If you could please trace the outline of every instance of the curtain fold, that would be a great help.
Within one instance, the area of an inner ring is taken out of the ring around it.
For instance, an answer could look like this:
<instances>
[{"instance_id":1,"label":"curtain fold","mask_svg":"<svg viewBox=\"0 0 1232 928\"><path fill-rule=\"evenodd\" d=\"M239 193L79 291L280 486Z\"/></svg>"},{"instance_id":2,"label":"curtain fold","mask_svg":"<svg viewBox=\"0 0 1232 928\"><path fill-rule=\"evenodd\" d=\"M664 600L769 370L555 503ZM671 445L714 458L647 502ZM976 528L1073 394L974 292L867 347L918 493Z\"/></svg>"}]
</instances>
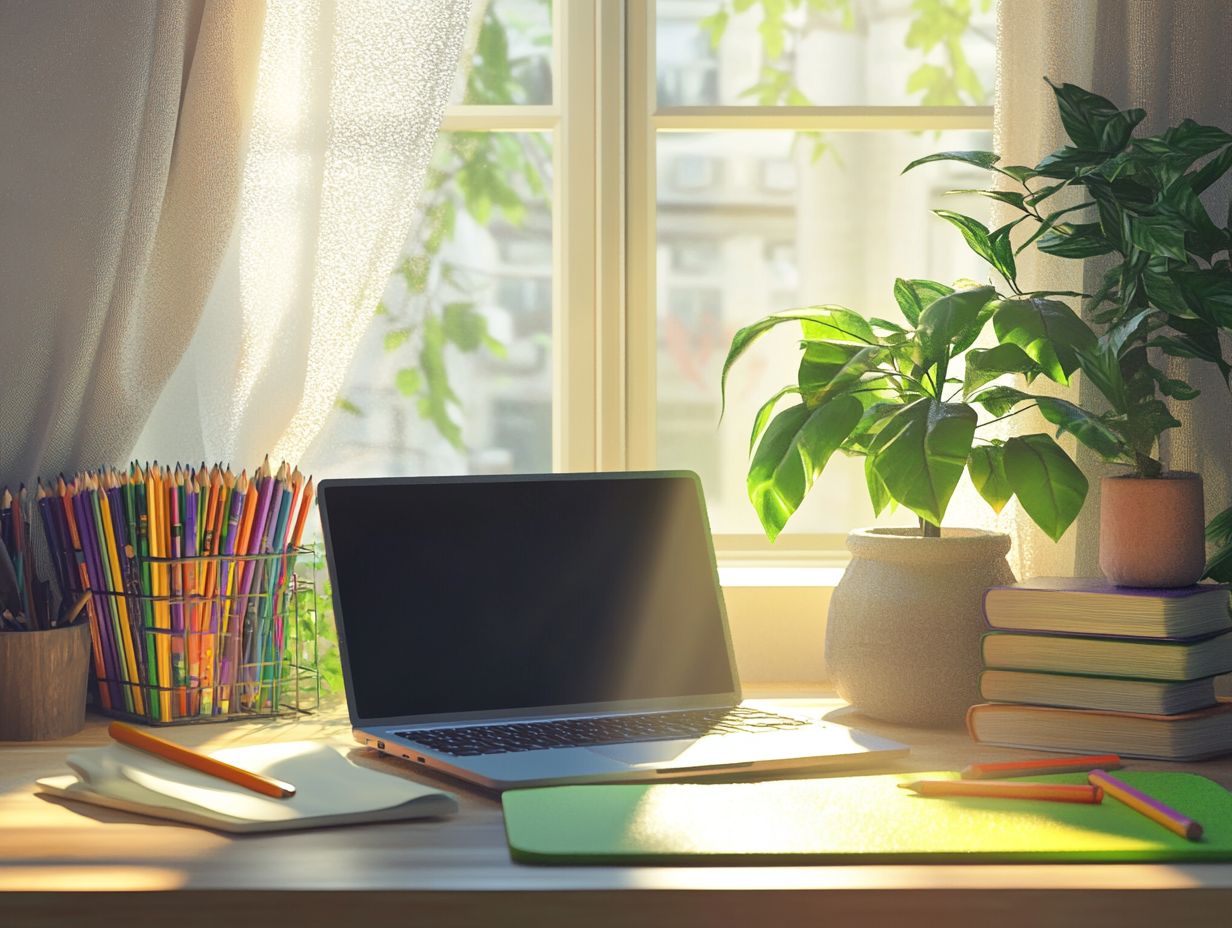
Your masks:
<instances>
[{"instance_id":1,"label":"curtain fold","mask_svg":"<svg viewBox=\"0 0 1232 928\"><path fill-rule=\"evenodd\" d=\"M0 292L0 483L28 482L37 474L114 461L130 451L160 390L188 342L230 234L241 173L243 138L254 86L264 5L249 0L148 3L9 0L0 9Z\"/></svg>"},{"instance_id":2,"label":"curtain fold","mask_svg":"<svg viewBox=\"0 0 1232 928\"><path fill-rule=\"evenodd\" d=\"M334 402L342 377L409 230L469 19L469 0L96 0L6 0L0 7L0 432L0 486L66 470L124 462L132 452L159 458L252 461L267 452L292 458L302 454Z\"/></svg>"},{"instance_id":3,"label":"curtain fold","mask_svg":"<svg viewBox=\"0 0 1232 928\"><path fill-rule=\"evenodd\" d=\"M347 367L372 316L410 229L468 24L470 0L398 3L381 0L268 0L256 91L235 227L192 343L163 393L135 450L139 457L234 461L238 467L266 455L294 460L302 456L335 403Z\"/></svg>"},{"instance_id":4,"label":"curtain fold","mask_svg":"<svg viewBox=\"0 0 1232 928\"><path fill-rule=\"evenodd\" d=\"M1043 81L1045 75L1057 83L1071 82L1108 98L1120 108L1143 107L1149 115L1136 134L1154 134L1186 117L1225 128L1232 127L1232 42L1232 4L1187 0L1001 0L999 7L995 148L1006 163L1032 165L1066 142L1051 91ZM1232 503L1232 480L1228 467L1232 445L1232 394L1211 366L1189 359L1167 359L1168 375L1186 380L1203 391L1195 402L1168 404L1183 427L1165 433L1160 453L1166 468L1199 471L1204 476L1208 518ZM1098 575L1099 477L1112 471L1085 448L1076 448L1076 459L1092 483L1083 511L1061 543L1054 545L1021 514L1012 520L1018 575ZM1096 261L1078 262L1042 255L1030 249L1019 258L1020 280L1031 289L1094 290L1102 270ZM1226 180L1206 192L1202 200L1226 210L1230 188ZM1024 415L1008 421L1016 433L1049 429L1047 423ZM1078 379L1078 400L1084 404L1097 404L1098 397ZM996 205L994 227L1011 218L1007 208Z\"/></svg>"}]
</instances>

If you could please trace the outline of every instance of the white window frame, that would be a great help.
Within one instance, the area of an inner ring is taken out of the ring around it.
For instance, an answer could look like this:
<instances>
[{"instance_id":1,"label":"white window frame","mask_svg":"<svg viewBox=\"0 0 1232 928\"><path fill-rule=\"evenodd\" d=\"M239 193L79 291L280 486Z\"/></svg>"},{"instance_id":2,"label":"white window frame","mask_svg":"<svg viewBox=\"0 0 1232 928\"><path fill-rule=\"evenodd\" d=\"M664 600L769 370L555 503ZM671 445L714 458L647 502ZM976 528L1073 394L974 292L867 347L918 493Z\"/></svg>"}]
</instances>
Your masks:
<instances>
[{"instance_id":1,"label":"white window frame","mask_svg":"<svg viewBox=\"0 0 1232 928\"><path fill-rule=\"evenodd\" d=\"M559 471L656 469L656 140L658 132L814 130L836 132L993 129L994 107L839 106L835 107L742 106L658 107L656 99L655 0L558 0L553 6L553 103L542 106L458 106L447 109L442 131L550 131L553 135L553 467ZM783 534L773 547L761 534L715 534L716 546L721 562L826 565L845 561L841 534Z\"/></svg>"}]
</instances>

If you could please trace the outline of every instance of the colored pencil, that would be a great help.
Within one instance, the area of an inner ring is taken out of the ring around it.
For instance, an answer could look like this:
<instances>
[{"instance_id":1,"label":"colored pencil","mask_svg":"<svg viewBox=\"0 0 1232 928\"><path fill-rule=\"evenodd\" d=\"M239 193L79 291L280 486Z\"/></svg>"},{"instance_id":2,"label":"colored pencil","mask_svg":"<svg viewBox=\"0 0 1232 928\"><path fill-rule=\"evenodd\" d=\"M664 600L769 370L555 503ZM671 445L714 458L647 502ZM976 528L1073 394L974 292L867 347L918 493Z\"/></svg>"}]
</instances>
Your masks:
<instances>
[{"instance_id":1,"label":"colored pencil","mask_svg":"<svg viewBox=\"0 0 1232 928\"><path fill-rule=\"evenodd\" d=\"M1156 799L1102 770L1093 770L1088 775L1088 783L1097 788L1102 788L1106 793L1132 809L1180 836L1192 841L1199 840L1203 833L1202 825Z\"/></svg>"},{"instance_id":2,"label":"colored pencil","mask_svg":"<svg viewBox=\"0 0 1232 928\"><path fill-rule=\"evenodd\" d=\"M79 590L86 595L87 618L91 626L91 642L96 674L99 681L99 700L104 709L112 709L114 695L110 681L109 662L104 644L102 625L96 605L76 522L76 515L69 489L62 475L57 479L56 492L72 550L72 558ZM114 704L118 709L118 701Z\"/></svg>"},{"instance_id":3,"label":"colored pencil","mask_svg":"<svg viewBox=\"0 0 1232 928\"><path fill-rule=\"evenodd\" d=\"M1119 756L1112 754L999 762L977 763L964 768L960 774L963 779L980 779L1074 772L1083 772L1101 768L1105 769L1121 767L1122 762Z\"/></svg>"},{"instance_id":4,"label":"colored pencil","mask_svg":"<svg viewBox=\"0 0 1232 928\"><path fill-rule=\"evenodd\" d=\"M125 745L159 757L171 762L246 788L254 792L274 798L283 799L293 797L296 791L294 785L236 767L155 736L135 727L119 722L109 724L108 733L113 739Z\"/></svg>"},{"instance_id":5,"label":"colored pencil","mask_svg":"<svg viewBox=\"0 0 1232 928\"><path fill-rule=\"evenodd\" d=\"M933 797L967 797L1036 800L1094 804L1102 801L1102 791L1097 785L1032 783L1016 781L980 780L924 780L897 784L901 788L910 790L922 796Z\"/></svg>"}]
</instances>

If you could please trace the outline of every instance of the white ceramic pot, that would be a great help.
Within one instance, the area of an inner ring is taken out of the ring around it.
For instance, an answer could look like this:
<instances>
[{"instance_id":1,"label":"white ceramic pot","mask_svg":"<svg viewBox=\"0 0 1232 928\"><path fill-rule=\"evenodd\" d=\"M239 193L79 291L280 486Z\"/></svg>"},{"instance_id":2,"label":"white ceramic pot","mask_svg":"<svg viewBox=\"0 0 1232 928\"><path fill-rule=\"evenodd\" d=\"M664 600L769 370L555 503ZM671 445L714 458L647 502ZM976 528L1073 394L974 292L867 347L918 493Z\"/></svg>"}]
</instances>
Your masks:
<instances>
[{"instance_id":1,"label":"white ceramic pot","mask_svg":"<svg viewBox=\"0 0 1232 928\"><path fill-rule=\"evenodd\" d=\"M1101 482L1099 564L1106 577L1115 584L1134 587L1183 587L1198 582L1205 569L1204 504L1202 479L1197 473L1177 471L1153 479L1128 476L1104 477Z\"/></svg>"},{"instance_id":2,"label":"white ceramic pot","mask_svg":"<svg viewBox=\"0 0 1232 928\"><path fill-rule=\"evenodd\" d=\"M980 639L985 629L982 598L989 587L1015 582L1005 557L1011 545L1007 534L973 529L943 529L940 538L923 538L918 529L871 528L852 531L846 541L853 558L830 599L826 639L826 664L839 695L863 713L882 720L921 726L960 726L970 705L979 702L978 677L982 666Z\"/></svg>"}]
</instances>

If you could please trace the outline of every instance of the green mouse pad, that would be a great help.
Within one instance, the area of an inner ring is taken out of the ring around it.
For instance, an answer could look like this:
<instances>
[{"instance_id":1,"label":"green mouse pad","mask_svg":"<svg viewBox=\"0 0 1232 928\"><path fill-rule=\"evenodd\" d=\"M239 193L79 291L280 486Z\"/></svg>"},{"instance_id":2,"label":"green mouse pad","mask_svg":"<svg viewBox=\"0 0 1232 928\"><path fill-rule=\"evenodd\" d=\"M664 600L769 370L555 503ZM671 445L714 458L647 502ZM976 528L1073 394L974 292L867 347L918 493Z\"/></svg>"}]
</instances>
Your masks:
<instances>
[{"instance_id":1,"label":"green mouse pad","mask_svg":"<svg viewBox=\"0 0 1232 928\"><path fill-rule=\"evenodd\" d=\"M1186 773L1117 771L1115 775L1203 825L1205 835L1198 841L1185 840L1105 794L1103 803L1092 805L1026 800L920 797L896 786L901 781L957 777L954 773L921 773L731 784L582 785L508 791L502 797L508 843L515 861L546 864L846 864L903 862L1114 862L1232 860L1232 793L1202 776ZM1039 782L1085 783L1084 773L1020 778Z\"/></svg>"}]
</instances>

